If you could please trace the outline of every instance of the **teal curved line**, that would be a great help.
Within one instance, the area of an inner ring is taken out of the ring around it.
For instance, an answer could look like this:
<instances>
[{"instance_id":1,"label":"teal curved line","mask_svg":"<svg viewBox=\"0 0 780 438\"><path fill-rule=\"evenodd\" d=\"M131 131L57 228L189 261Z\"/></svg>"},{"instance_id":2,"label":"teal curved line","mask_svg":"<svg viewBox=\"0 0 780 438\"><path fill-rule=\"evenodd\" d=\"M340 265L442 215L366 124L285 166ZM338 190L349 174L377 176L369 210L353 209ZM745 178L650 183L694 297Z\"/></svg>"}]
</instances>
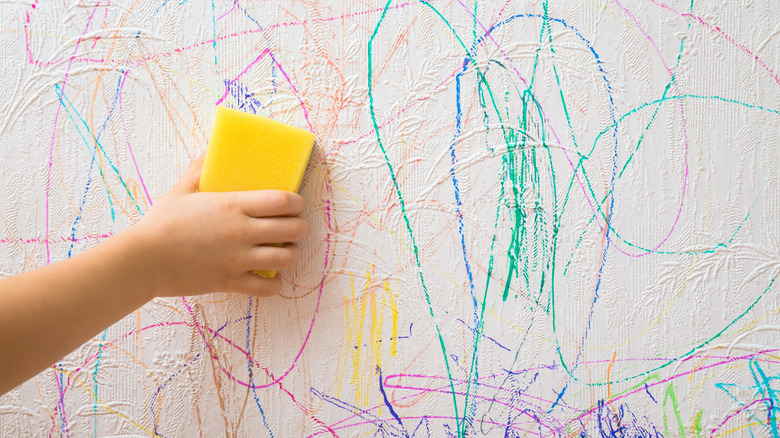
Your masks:
<instances>
[{"instance_id":1,"label":"teal curved line","mask_svg":"<svg viewBox=\"0 0 780 438\"><path fill-rule=\"evenodd\" d=\"M610 125L599 133L594 141L593 149L587 154L582 155L580 163L588 158L593 152L600 137L616 127L627 118L634 115L647 108L667 101L691 99L710 100L716 100L749 108L765 111L773 114L780 115L780 110L750 104L733 99L724 98L716 95L710 96L691 94L685 94L677 96L665 97L644 103L622 115L616 123ZM726 243L719 243L709 248L691 251L672 251L654 250L632 242L622 237L620 233L611 223L607 225L619 241L628 246L647 253L666 255L685 255L708 254L713 253L721 248L728 247L749 217L752 209L758 201L757 196L743 220L730 237ZM609 191L601 200L597 207L598 215L605 217L601 208L609 195ZM583 231L580 236L574 249L579 248L586 231ZM624 165L623 170L628 166L634 154L633 151ZM597 214L592 214L588 223L591 224L595 219ZM566 265L567 270L572 260L571 256Z\"/></svg>"},{"instance_id":2,"label":"teal curved line","mask_svg":"<svg viewBox=\"0 0 780 438\"><path fill-rule=\"evenodd\" d=\"M446 348L440 328L436 320L427 286L425 283L418 249L406 210L405 202L396 178L395 172L382 142L378 123L376 118L372 83L373 63L373 42L391 4L392 0L388 0L384 7L379 20L368 42L367 53L368 62L367 67L368 73L367 77L370 113L377 141L386 162L400 205L402 215L411 241L416 264L418 268L418 275L421 283L432 321L434 325L442 352L450 386L455 413L456 426L460 437L461 428L453 380Z\"/></svg>"},{"instance_id":3,"label":"teal curved line","mask_svg":"<svg viewBox=\"0 0 780 438\"><path fill-rule=\"evenodd\" d=\"M711 337L693 347L687 352L675 358L670 359L657 367L644 371L642 373L615 380L599 382L581 382L587 386L597 387L622 383L632 380L636 378L646 376L664 368L674 363L681 361L694 354L698 350L708 345L713 341L720 337L723 333L735 324L754 308L756 304L764 298L775 282L775 278L770 280L769 284L759 296L739 315L717 333ZM571 376L576 381L580 380L575 377ZM560 348L559 351L559 358L560 356Z\"/></svg>"},{"instance_id":4,"label":"teal curved line","mask_svg":"<svg viewBox=\"0 0 780 438\"><path fill-rule=\"evenodd\" d=\"M108 155L101 144L94 135L86 122L60 88L59 84L55 84L55 90L59 100L69 117L74 121L74 125L86 146L87 143L86 138L82 135L81 130L73 119L70 113L72 110L96 145L95 149L100 151L103 155L116 175L139 214L143 215L143 213L117 168ZM108 190L108 184L102 169L98 166L101 177L107 190ZM112 220L113 218L113 203L109 194L108 199L112 206ZM94 152L88 148L89 152L94 156Z\"/></svg>"},{"instance_id":5,"label":"teal curved line","mask_svg":"<svg viewBox=\"0 0 780 438\"><path fill-rule=\"evenodd\" d=\"M465 436L467 425L458 414L457 402L449 364L449 359L446 353L446 349L440 329L436 322L428 290L424 280L418 250L405 207L405 203L395 176L394 170L382 141L376 116L373 95L372 79L373 64L372 60L373 42L390 6L392 0L388 0L384 7L379 20L369 40L368 47L368 86L371 118L378 143L386 161L396 193L399 199L402 214L406 227L411 239L419 276L429 309L430 314L436 328L446 367L452 392L455 411L456 426L458 431L458 436ZM504 139L509 144L511 135L504 125L501 114L491 89L484 74L478 67L476 62L460 37L450 24L435 7L426 1L420 0L420 2L432 10L442 21L447 27L463 49L467 57L474 66L480 82L480 87L484 86L488 94L492 106L498 117ZM464 418L468 403L464 407Z\"/></svg>"}]
</instances>

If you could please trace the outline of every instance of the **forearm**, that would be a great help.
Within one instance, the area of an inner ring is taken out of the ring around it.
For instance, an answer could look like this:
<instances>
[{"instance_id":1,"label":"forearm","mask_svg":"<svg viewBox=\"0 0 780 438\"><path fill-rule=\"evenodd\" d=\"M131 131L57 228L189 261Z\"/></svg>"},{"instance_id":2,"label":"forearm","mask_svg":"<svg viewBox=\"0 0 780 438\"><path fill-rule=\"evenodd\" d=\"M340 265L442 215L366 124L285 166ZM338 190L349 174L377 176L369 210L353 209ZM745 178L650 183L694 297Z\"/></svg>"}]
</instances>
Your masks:
<instances>
[{"instance_id":1,"label":"forearm","mask_svg":"<svg viewBox=\"0 0 780 438\"><path fill-rule=\"evenodd\" d=\"M65 261L9 278L0 280L0 394L14 388L77 348L106 328L151 299L156 291L146 271L148 267L144 254L143 242L132 228L109 239L96 247Z\"/></svg>"},{"instance_id":2,"label":"forearm","mask_svg":"<svg viewBox=\"0 0 780 438\"><path fill-rule=\"evenodd\" d=\"M300 249L293 243L304 238L309 232L309 222L299 217L306 205L298 194L270 190L220 193L198 193L198 184L202 157L193 163L184 176L137 224L88 251L65 261L0 281L0 395L13 388L46 368L154 297L229 291L265 296L275 294L281 286L280 277L264 278L254 275L254 271L286 269L300 259ZM268 245L286 241L283 246Z\"/></svg>"}]
</instances>

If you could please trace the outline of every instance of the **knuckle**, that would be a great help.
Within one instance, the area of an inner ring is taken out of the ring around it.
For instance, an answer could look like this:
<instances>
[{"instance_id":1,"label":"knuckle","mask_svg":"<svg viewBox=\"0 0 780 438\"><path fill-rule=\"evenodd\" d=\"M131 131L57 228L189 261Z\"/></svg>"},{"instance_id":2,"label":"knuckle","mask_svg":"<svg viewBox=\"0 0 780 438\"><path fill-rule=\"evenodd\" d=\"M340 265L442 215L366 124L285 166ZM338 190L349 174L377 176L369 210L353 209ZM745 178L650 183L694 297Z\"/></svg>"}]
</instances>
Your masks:
<instances>
[{"instance_id":1,"label":"knuckle","mask_svg":"<svg viewBox=\"0 0 780 438\"><path fill-rule=\"evenodd\" d=\"M288 192L282 191L275 191L272 196L272 202L274 206L280 209L284 209L289 205L290 201L290 197Z\"/></svg>"},{"instance_id":2,"label":"knuckle","mask_svg":"<svg viewBox=\"0 0 780 438\"><path fill-rule=\"evenodd\" d=\"M310 234L311 229L311 225L309 221L306 219L302 218L300 219L301 233L300 238L304 238Z\"/></svg>"},{"instance_id":3,"label":"knuckle","mask_svg":"<svg viewBox=\"0 0 780 438\"><path fill-rule=\"evenodd\" d=\"M292 240L300 240L309 235L309 230L311 227L306 219L298 217L294 219L291 225L290 236L292 236Z\"/></svg>"},{"instance_id":4,"label":"knuckle","mask_svg":"<svg viewBox=\"0 0 780 438\"><path fill-rule=\"evenodd\" d=\"M286 222L285 229L285 233L287 238L286 241L292 241L300 239L306 235L306 225L303 220L292 219L287 221Z\"/></svg>"},{"instance_id":5,"label":"knuckle","mask_svg":"<svg viewBox=\"0 0 780 438\"><path fill-rule=\"evenodd\" d=\"M288 248L284 248L276 253L276 261L279 268L288 268L294 265L296 261L292 252Z\"/></svg>"},{"instance_id":6,"label":"knuckle","mask_svg":"<svg viewBox=\"0 0 780 438\"><path fill-rule=\"evenodd\" d=\"M217 280L217 284L216 291L219 292L227 292L234 291L238 289L238 285L236 283L233 279L226 276L223 276Z\"/></svg>"},{"instance_id":7,"label":"knuckle","mask_svg":"<svg viewBox=\"0 0 780 438\"><path fill-rule=\"evenodd\" d=\"M257 255L251 250L241 251L241 253L235 257L235 266L243 271L252 270L256 268L257 264Z\"/></svg>"},{"instance_id":8,"label":"knuckle","mask_svg":"<svg viewBox=\"0 0 780 438\"><path fill-rule=\"evenodd\" d=\"M220 196L220 208L224 211L235 211L239 207L236 199L232 196Z\"/></svg>"},{"instance_id":9,"label":"knuckle","mask_svg":"<svg viewBox=\"0 0 780 438\"><path fill-rule=\"evenodd\" d=\"M243 240L246 234L245 227L240 224L241 223L232 222L230 223L222 225L224 230L224 236L227 240L231 242L235 242Z\"/></svg>"},{"instance_id":10,"label":"knuckle","mask_svg":"<svg viewBox=\"0 0 780 438\"><path fill-rule=\"evenodd\" d=\"M290 220L286 220L283 222L282 229L282 235L284 241L288 241L291 240L295 233L295 229L296 225Z\"/></svg>"},{"instance_id":11,"label":"knuckle","mask_svg":"<svg viewBox=\"0 0 780 438\"><path fill-rule=\"evenodd\" d=\"M295 213L300 214L304 212L305 206L305 202L303 198L299 194L295 193L291 193L290 196L291 207Z\"/></svg>"},{"instance_id":12,"label":"knuckle","mask_svg":"<svg viewBox=\"0 0 780 438\"><path fill-rule=\"evenodd\" d=\"M298 245L292 244L293 245L288 245L288 250L290 251L291 263L293 265L297 264L301 257L302 253L301 249Z\"/></svg>"}]
</instances>

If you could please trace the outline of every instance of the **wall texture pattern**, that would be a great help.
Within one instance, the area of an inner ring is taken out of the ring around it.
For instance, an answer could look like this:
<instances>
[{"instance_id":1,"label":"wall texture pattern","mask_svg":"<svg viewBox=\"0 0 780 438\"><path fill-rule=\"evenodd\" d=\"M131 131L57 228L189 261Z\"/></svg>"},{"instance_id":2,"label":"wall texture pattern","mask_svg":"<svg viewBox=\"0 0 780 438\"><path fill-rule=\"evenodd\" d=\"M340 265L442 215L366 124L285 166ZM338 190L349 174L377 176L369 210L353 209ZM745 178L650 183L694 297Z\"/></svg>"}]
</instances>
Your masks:
<instances>
[{"instance_id":1,"label":"wall texture pattern","mask_svg":"<svg viewBox=\"0 0 780 438\"><path fill-rule=\"evenodd\" d=\"M314 232L304 243L304 263L284 275L281 296L260 300L230 293L153 300L0 400L0 436L163 436L375 437L666 436L780 436L780 120L780 4L774 0L498 0L278 1L212 0L0 0L0 275L8 276L68 258L138 221L205 148L216 103L268 116L314 131L318 140L302 189Z\"/></svg>"}]
</instances>

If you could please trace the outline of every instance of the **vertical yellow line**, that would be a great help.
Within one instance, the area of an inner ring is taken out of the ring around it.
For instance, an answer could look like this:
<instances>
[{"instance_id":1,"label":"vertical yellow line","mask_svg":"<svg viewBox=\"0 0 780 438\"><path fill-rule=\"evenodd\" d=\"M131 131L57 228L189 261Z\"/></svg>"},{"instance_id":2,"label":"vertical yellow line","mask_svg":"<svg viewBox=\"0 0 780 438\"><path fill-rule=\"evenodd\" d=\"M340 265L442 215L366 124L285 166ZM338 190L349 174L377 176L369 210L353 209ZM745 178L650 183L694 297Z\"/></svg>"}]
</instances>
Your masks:
<instances>
[{"instance_id":1,"label":"vertical yellow line","mask_svg":"<svg viewBox=\"0 0 780 438\"><path fill-rule=\"evenodd\" d=\"M344 350L344 354L337 392L337 397L340 398L341 387L343 382L343 379L347 364L347 358L349 355L350 350L352 350L352 334L349 308L350 304L349 297L344 299L345 312L346 338L346 345Z\"/></svg>"},{"instance_id":2,"label":"vertical yellow line","mask_svg":"<svg viewBox=\"0 0 780 438\"><path fill-rule=\"evenodd\" d=\"M371 355L371 361L367 361L367 365L372 363L375 364L374 369L378 366L382 366L379 362L380 360L377 356L377 347L379 343L377 333L377 314L376 293L373 289L369 292L370 304L370 310L371 314L369 342L370 342L369 349L367 353ZM366 406L370 406L370 398L367 390L366 392L365 397Z\"/></svg>"},{"instance_id":3,"label":"vertical yellow line","mask_svg":"<svg viewBox=\"0 0 780 438\"><path fill-rule=\"evenodd\" d=\"M356 407L359 400L360 387L359 386L359 359L360 343L359 336L360 328L356 324L358 319L357 306L357 302L355 297L354 278L352 274L350 274L350 282L352 310L353 319L348 321L348 325L351 327L350 332L350 343L349 348L351 352L352 366L352 371L350 383L356 387Z\"/></svg>"},{"instance_id":4,"label":"vertical yellow line","mask_svg":"<svg viewBox=\"0 0 780 438\"><path fill-rule=\"evenodd\" d=\"M380 360L377 356L377 346L378 342L377 329L377 323L378 325L377 317L376 294L374 290L369 291L370 303L371 318L370 339L370 353L373 357L375 363L379 366L381 366Z\"/></svg>"},{"instance_id":5,"label":"vertical yellow line","mask_svg":"<svg viewBox=\"0 0 780 438\"><path fill-rule=\"evenodd\" d=\"M361 301L360 316L358 323L358 330L355 360L353 364L354 366L354 375L357 381L356 396L356 404L359 405L360 400L363 396L362 391L362 386L360 378L361 371L359 367L359 360L362 348L363 339L364 339L363 333L365 320L366 308L366 302L365 295L361 295L360 300Z\"/></svg>"},{"instance_id":6,"label":"vertical yellow line","mask_svg":"<svg viewBox=\"0 0 780 438\"><path fill-rule=\"evenodd\" d=\"M376 302L376 291L371 291L372 308L372 332L373 354L376 365L381 368L382 364L382 327L384 319L384 308L386 301L384 297L382 298L381 309L381 313L378 314Z\"/></svg>"},{"instance_id":7,"label":"vertical yellow line","mask_svg":"<svg viewBox=\"0 0 780 438\"><path fill-rule=\"evenodd\" d=\"M383 285L385 290L390 296L390 302L392 322L391 336L390 347L390 353L393 358L397 355L398 322L398 312L395 298L390 288L389 281L385 281Z\"/></svg>"},{"instance_id":8,"label":"vertical yellow line","mask_svg":"<svg viewBox=\"0 0 780 438\"><path fill-rule=\"evenodd\" d=\"M381 310L379 314L377 330L377 340L376 344L377 358L377 364L381 369L382 363L382 355L383 335L383 331L384 319L386 303L386 297L387 296L383 295L381 305Z\"/></svg>"},{"instance_id":9,"label":"vertical yellow line","mask_svg":"<svg viewBox=\"0 0 780 438\"><path fill-rule=\"evenodd\" d=\"M381 307L381 311L379 315L377 327L377 338L375 344L375 350L377 366L377 369L381 369L382 365L383 332L384 318L386 302L386 295L383 294L382 298ZM382 410L382 403L379 403L379 409L378 414L380 417L383 415Z\"/></svg>"}]
</instances>

